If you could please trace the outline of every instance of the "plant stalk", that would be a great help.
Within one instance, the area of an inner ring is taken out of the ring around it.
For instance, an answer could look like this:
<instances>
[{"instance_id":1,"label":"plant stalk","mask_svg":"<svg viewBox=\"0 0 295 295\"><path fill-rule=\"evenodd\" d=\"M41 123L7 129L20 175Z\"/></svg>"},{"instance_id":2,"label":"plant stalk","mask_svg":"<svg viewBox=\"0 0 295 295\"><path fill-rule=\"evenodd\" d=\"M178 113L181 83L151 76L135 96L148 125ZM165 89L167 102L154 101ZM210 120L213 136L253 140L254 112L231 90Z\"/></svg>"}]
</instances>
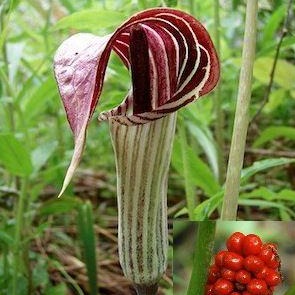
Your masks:
<instances>
[{"instance_id":1,"label":"plant stalk","mask_svg":"<svg viewBox=\"0 0 295 295\"><path fill-rule=\"evenodd\" d=\"M251 87L256 44L257 20L257 16L258 4L257 0L253 0L251 1L247 1L246 18L244 40L241 70L240 74L238 96L234 122L232 139L229 157L225 186L225 191L221 215L221 220L235 220L237 215L239 190L240 186L240 176L243 163L245 148L248 125L249 125L249 108L251 96Z\"/></svg>"},{"instance_id":2,"label":"plant stalk","mask_svg":"<svg viewBox=\"0 0 295 295\"><path fill-rule=\"evenodd\" d=\"M205 295L205 286L207 278L209 265L212 257L212 253L214 245L215 229L215 225L216 225L215 221L211 221L207 220L208 221L203 221L198 223L198 231L196 240L195 247L193 262L193 266L190 280L188 289L186 295Z\"/></svg>"},{"instance_id":3,"label":"plant stalk","mask_svg":"<svg viewBox=\"0 0 295 295\"><path fill-rule=\"evenodd\" d=\"M156 294L158 282L166 270L168 245L167 210L167 182L173 139L175 131L176 112L163 118L147 124L132 126L125 126L111 119L110 124L111 136L116 158L117 178L118 216L118 236L119 258L125 276L132 281L139 295L150 294Z\"/></svg>"}]
</instances>

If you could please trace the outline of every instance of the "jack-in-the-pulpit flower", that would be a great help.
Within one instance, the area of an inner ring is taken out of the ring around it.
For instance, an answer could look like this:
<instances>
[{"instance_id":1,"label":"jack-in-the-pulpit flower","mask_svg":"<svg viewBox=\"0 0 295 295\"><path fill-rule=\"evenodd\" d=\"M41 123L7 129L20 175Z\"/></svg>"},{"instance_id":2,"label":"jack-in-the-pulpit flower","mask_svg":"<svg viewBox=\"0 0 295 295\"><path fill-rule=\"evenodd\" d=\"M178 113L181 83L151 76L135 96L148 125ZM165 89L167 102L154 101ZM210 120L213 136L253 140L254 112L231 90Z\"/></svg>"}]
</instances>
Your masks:
<instances>
[{"instance_id":1,"label":"jack-in-the-pulpit flower","mask_svg":"<svg viewBox=\"0 0 295 295\"><path fill-rule=\"evenodd\" d=\"M61 194L64 192L81 158L85 141L87 127L100 97L109 56L112 50L118 55L131 73L132 85L123 102L115 108L99 115L99 120L109 120L111 135L116 157L119 237L119 252L120 262L125 275L133 282L139 294L155 294L158 282L165 270L168 244L167 223L167 177L174 133L177 110L213 89L219 78L219 62L212 42L206 30L196 19L184 12L168 8L157 8L140 12L121 25L113 34L101 37L86 33L80 33L72 36L60 45L54 59L54 66L56 78L69 123L73 132L75 140L74 154L66 175Z\"/></svg>"}]
</instances>

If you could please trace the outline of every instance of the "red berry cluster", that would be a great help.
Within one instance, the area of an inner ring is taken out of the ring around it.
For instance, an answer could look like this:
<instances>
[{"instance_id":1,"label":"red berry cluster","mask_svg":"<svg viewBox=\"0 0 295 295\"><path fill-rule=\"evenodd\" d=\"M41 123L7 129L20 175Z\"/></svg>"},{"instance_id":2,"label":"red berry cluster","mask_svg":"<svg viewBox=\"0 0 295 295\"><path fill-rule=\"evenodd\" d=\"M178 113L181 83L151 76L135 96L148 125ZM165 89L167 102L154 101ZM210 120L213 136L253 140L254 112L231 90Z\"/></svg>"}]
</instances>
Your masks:
<instances>
[{"instance_id":1,"label":"red berry cluster","mask_svg":"<svg viewBox=\"0 0 295 295\"><path fill-rule=\"evenodd\" d=\"M261 240L257 235L251 234L245 236L242 232L234 232L228 239L226 243L228 250L221 251L216 254L214 264L210 266L206 287L206 295L272 295L275 287L281 282L280 265L280 259L277 250L277 246L271 243L267 243L263 244Z\"/></svg>"}]
</instances>

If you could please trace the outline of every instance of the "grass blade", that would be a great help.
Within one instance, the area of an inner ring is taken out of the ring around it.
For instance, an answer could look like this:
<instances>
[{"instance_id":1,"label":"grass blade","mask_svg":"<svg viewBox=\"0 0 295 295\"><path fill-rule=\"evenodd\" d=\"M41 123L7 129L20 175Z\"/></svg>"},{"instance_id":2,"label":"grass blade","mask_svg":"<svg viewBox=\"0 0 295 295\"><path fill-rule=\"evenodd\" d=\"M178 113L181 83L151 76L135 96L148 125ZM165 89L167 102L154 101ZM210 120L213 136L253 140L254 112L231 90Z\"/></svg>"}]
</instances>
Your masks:
<instances>
[{"instance_id":1,"label":"grass blade","mask_svg":"<svg viewBox=\"0 0 295 295\"><path fill-rule=\"evenodd\" d=\"M96 256L96 248L94 227L94 223L92 211L92 206L90 202L87 202L81 206L78 211L78 226L79 234L82 245L84 257L86 265L88 278L89 282L90 294L93 295L98 295L97 291L98 287L97 280Z\"/></svg>"}]
</instances>

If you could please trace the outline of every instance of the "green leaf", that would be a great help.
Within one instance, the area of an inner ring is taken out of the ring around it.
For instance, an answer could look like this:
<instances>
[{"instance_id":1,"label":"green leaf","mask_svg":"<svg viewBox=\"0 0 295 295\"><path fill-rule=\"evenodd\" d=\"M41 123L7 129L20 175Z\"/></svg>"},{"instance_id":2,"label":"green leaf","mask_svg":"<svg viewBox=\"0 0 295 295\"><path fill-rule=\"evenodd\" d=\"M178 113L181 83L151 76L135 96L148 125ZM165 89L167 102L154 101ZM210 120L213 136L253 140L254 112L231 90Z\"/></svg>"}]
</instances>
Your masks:
<instances>
[{"instance_id":1,"label":"green leaf","mask_svg":"<svg viewBox=\"0 0 295 295\"><path fill-rule=\"evenodd\" d=\"M166 3L168 7L173 7L177 6L177 2L179 1L175 0L166 0Z\"/></svg>"},{"instance_id":2,"label":"green leaf","mask_svg":"<svg viewBox=\"0 0 295 295\"><path fill-rule=\"evenodd\" d=\"M62 295L67 294L67 288L66 284L62 283L61 284L54 286L49 287L46 291L45 294L46 295Z\"/></svg>"},{"instance_id":3,"label":"green leaf","mask_svg":"<svg viewBox=\"0 0 295 295\"><path fill-rule=\"evenodd\" d=\"M293 203L294 203L295 199L295 191L288 189L284 189L278 192L275 192L266 187L262 186L248 193L242 193L240 194L240 198L246 199L255 198L261 198L270 201L278 200L279 201L289 201Z\"/></svg>"},{"instance_id":4,"label":"green leaf","mask_svg":"<svg viewBox=\"0 0 295 295\"><path fill-rule=\"evenodd\" d=\"M292 218L289 213L282 209L279 209L280 220L281 219L283 221L291 221L292 219Z\"/></svg>"},{"instance_id":5,"label":"green leaf","mask_svg":"<svg viewBox=\"0 0 295 295\"><path fill-rule=\"evenodd\" d=\"M290 215L291 215L294 220L295 216L295 212L290 209L282 204L277 202L265 201L266 200L248 199L239 199L239 203L240 205L251 206L258 206L264 208L275 208L280 209L285 211Z\"/></svg>"},{"instance_id":6,"label":"green leaf","mask_svg":"<svg viewBox=\"0 0 295 295\"><path fill-rule=\"evenodd\" d=\"M209 126L210 122L206 122L210 116L212 112L212 108L207 106L206 107L206 111L203 106L201 113L206 117L206 120L200 117L200 111L197 106L199 104L191 104L180 111L179 114L181 117L183 116L186 123L192 136L198 143L202 148L206 156L216 178L218 177L218 161L216 144L214 140L212 132Z\"/></svg>"},{"instance_id":7,"label":"green leaf","mask_svg":"<svg viewBox=\"0 0 295 295\"><path fill-rule=\"evenodd\" d=\"M6 245L4 246L11 247L13 245L14 241L14 239L8 234L4 231L0 230L0 247L1 249L1 244Z\"/></svg>"},{"instance_id":8,"label":"green leaf","mask_svg":"<svg viewBox=\"0 0 295 295\"><path fill-rule=\"evenodd\" d=\"M289 90L294 89L295 84L294 86L295 67L294 65L282 59L278 59L275 73L274 78L274 82L283 88ZM273 64L273 58L267 57L261 57L256 60L254 66L253 74L255 78L263 84L268 84L270 79L270 75Z\"/></svg>"},{"instance_id":9,"label":"green leaf","mask_svg":"<svg viewBox=\"0 0 295 295\"><path fill-rule=\"evenodd\" d=\"M35 174L37 172L41 169L43 165L45 165L47 161L56 149L58 145L57 141L53 141L51 142L47 142L37 147L32 153L32 162L34 169Z\"/></svg>"},{"instance_id":10,"label":"green leaf","mask_svg":"<svg viewBox=\"0 0 295 295\"><path fill-rule=\"evenodd\" d=\"M273 42L274 38L275 40L274 36L285 14L286 6L284 5L282 5L273 12L270 16L266 25L264 26L263 31L263 36L261 44L264 46L262 47L264 47L266 43Z\"/></svg>"},{"instance_id":11,"label":"green leaf","mask_svg":"<svg viewBox=\"0 0 295 295\"><path fill-rule=\"evenodd\" d=\"M32 165L29 153L28 153L23 144L23 143L16 138L11 134L0 134L0 161L10 173L20 176L29 176L32 172Z\"/></svg>"},{"instance_id":12,"label":"green leaf","mask_svg":"<svg viewBox=\"0 0 295 295\"><path fill-rule=\"evenodd\" d=\"M288 189L284 189L278 193L278 199L282 200L282 199L287 201L291 201L294 202L295 200L295 191L293 190Z\"/></svg>"},{"instance_id":13,"label":"green leaf","mask_svg":"<svg viewBox=\"0 0 295 295\"><path fill-rule=\"evenodd\" d=\"M190 131L192 135L198 142L202 148L207 157L209 163L213 171L215 176L219 175L218 174L218 161L216 145L212 137L212 134L209 133L209 128L202 128L198 125L189 123L188 126Z\"/></svg>"},{"instance_id":14,"label":"green leaf","mask_svg":"<svg viewBox=\"0 0 295 295\"><path fill-rule=\"evenodd\" d=\"M277 41L275 41L270 44L271 45L265 44L264 45L257 54L257 57L264 57L270 55L272 55L273 56L275 51L277 47ZM294 44L295 42L295 37L293 36L288 37L286 36L283 41L281 46L281 50L284 48L288 47Z\"/></svg>"},{"instance_id":15,"label":"green leaf","mask_svg":"<svg viewBox=\"0 0 295 295\"><path fill-rule=\"evenodd\" d=\"M66 213L71 211L81 206L82 202L77 198L63 196L62 198L55 198L48 201L44 202L39 211L41 215L46 215L57 214Z\"/></svg>"},{"instance_id":16,"label":"green leaf","mask_svg":"<svg viewBox=\"0 0 295 295\"><path fill-rule=\"evenodd\" d=\"M248 199L251 198L262 198L268 200L272 200L276 198L277 196L277 194L269 189L269 188L264 187L260 187L256 189L249 193L243 193L239 196L242 198Z\"/></svg>"},{"instance_id":17,"label":"green leaf","mask_svg":"<svg viewBox=\"0 0 295 295\"><path fill-rule=\"evenodd\" d=\"M187 215L188 214L188 210L187 207L184 207L177 212L176 213L174 216L174 218L180 217L184 215Z\"/></svg>"},{"instance_id":18,"label":"green leaf","mask_svg":"<svg viewBox=\"0 0 295 295\"><path fill-rule=\"evenodd\" d=\"M195 208L194 213L194 220L201 221L208 219L210 216L217 208L221 203L224 192L222 191L221 191L214 196L204 201L199 205Z\"/></svg>"},{"instance_id":19,"label":"green leaf","mask_svg":"<svg viewBox=\"0 0 295 295\"><path fill-rule=\"evenodd\" d=\"M295 285L291 286L288 290L288 291L285 292L284 295L295 295Z\"/></svg>"},{"instance_id":20,"label":"green leaf","mask_svg":"<svg viewBox=\"0 0 295 295\"><path fill-rule=\"evenodd\" d=\"M283 158L270 158L272 159L268 159L254 162L252 166L248 167L243 169L241 175L241 181L244 182L249 178L257 173L270 168L288 164L293 163L295 162L295 159Z\"/></svg>"},{"instance_id":21,"label":"green leaf","mask_svg":"<svg viewBox=\"0 0 295 295\"><path fill-rule=\"evenodd\" d=\"M58 93L57 90L56 83L53 77L51 75L47 80L43 81L41 85L29 96L24 99L21 97L18 99L22 99L23 103L22 104L23 114L27 121L32 120L36 115L40 115L41 112L45 109L47 102L53 98Z\"/></svg>"},{"instance_id":22,"label":"green leaf","mask_svg":"<svg viewBox=\"0 0 295 295\"><path fill-rule=\"evenodd\" d=\"M9 66L9 79L10 85L16 85L16 77L19 70L19 68L22 56L23 56L23 52L25 47L25 43L23 42L20 42L16 43L7 43L7 55Z\"/></svg>"},{"instance_id":23,"label":"green leaf","mask_svg":"<svg viewBox=\"0 0 295 295\"><path fill-rule=\"evenodd\" d=\"M45 259L41 257L38 257L37 263L35 264L33 269L32 272L32 280L35 287L35 288L40 287L38 288L43 288L48 284L49 280L49 275L47 271L47 268L48 266Z\"/></svg>"},{"instance_id":24,"label":"green leaf","mask_svg":"<svg viewBox=\"0 0 295 295\"><path fill-rule=\"evenodd\" d=\"M63 18L56 23L53 28L54 30L61 29L70 29L85 30L90 29L88 30L93 30L111 27L115 27L123 22L125 18L124 14L117 11L98 9L91 9L89 10L85 10L78 12L72 14Z\"/></svg>"},{"instance_id":25,"label":"green leaf","mask_svg":"<svg viewBox=\"0 0 295 295\"><path fill-rule=\"evenodd\" d=\"M187 151L187 156L190 160L188 168L188 174L189 182L194 184L202 189L209 196L213 195L221 189L215 178L213 174L206 164L197 156L195 151L190 147L188 147ZM172 164L179 174L183 176L183 167L181 149L181 145L180 141L178 137L176 137L174 143L173 151L172 156Z\"/></svg>"},{"instance_id":26,"label":"green leaf","mask_svg":"<svg viewBox=\"0 0 295 295\"><path fill-rule=\"evenodd\" d=\"M279 107L282 103L288 99L287 92L285 89L281 88L274 90L270 93L269 100L265 105L263 109L264 112L269 113L273 111Z\"/></svg>"},{"instance_id":27,"label":"green leaf","mask_svg":"<svg viewBox=\"0 0 295 295\"><path fill-rule=\"evenodd\" d=\"M283 137L291 140L295 140L295 128L286 126L271 126L267 128L266 128L255 141L253 144L254 147L259 147L263 145L265 143L273 140L278 138L282 138Z\"/></svg>"},{"instance_id":28,"label":"green leaf","mask_svg":"<svg viewBox=\"0 0 295 295\"><path fill-rule=\"evenodd\" d=\"M252 192L248 193L244 193L240 194L240 198L243 199L256 199L258 198L263 199L266 201L270 201L275 202L273 201L281 202L286 201L291 203L294 204L295 198L295 191L288 189L283 189L283 190L279 192L275 192L265 187L260 187L258 188L253 190ZM282 220L288 218L287 215L289 216L290 214L282 209L281 207L280 210L280 215Z\"/></svg>"}]
</instances>

